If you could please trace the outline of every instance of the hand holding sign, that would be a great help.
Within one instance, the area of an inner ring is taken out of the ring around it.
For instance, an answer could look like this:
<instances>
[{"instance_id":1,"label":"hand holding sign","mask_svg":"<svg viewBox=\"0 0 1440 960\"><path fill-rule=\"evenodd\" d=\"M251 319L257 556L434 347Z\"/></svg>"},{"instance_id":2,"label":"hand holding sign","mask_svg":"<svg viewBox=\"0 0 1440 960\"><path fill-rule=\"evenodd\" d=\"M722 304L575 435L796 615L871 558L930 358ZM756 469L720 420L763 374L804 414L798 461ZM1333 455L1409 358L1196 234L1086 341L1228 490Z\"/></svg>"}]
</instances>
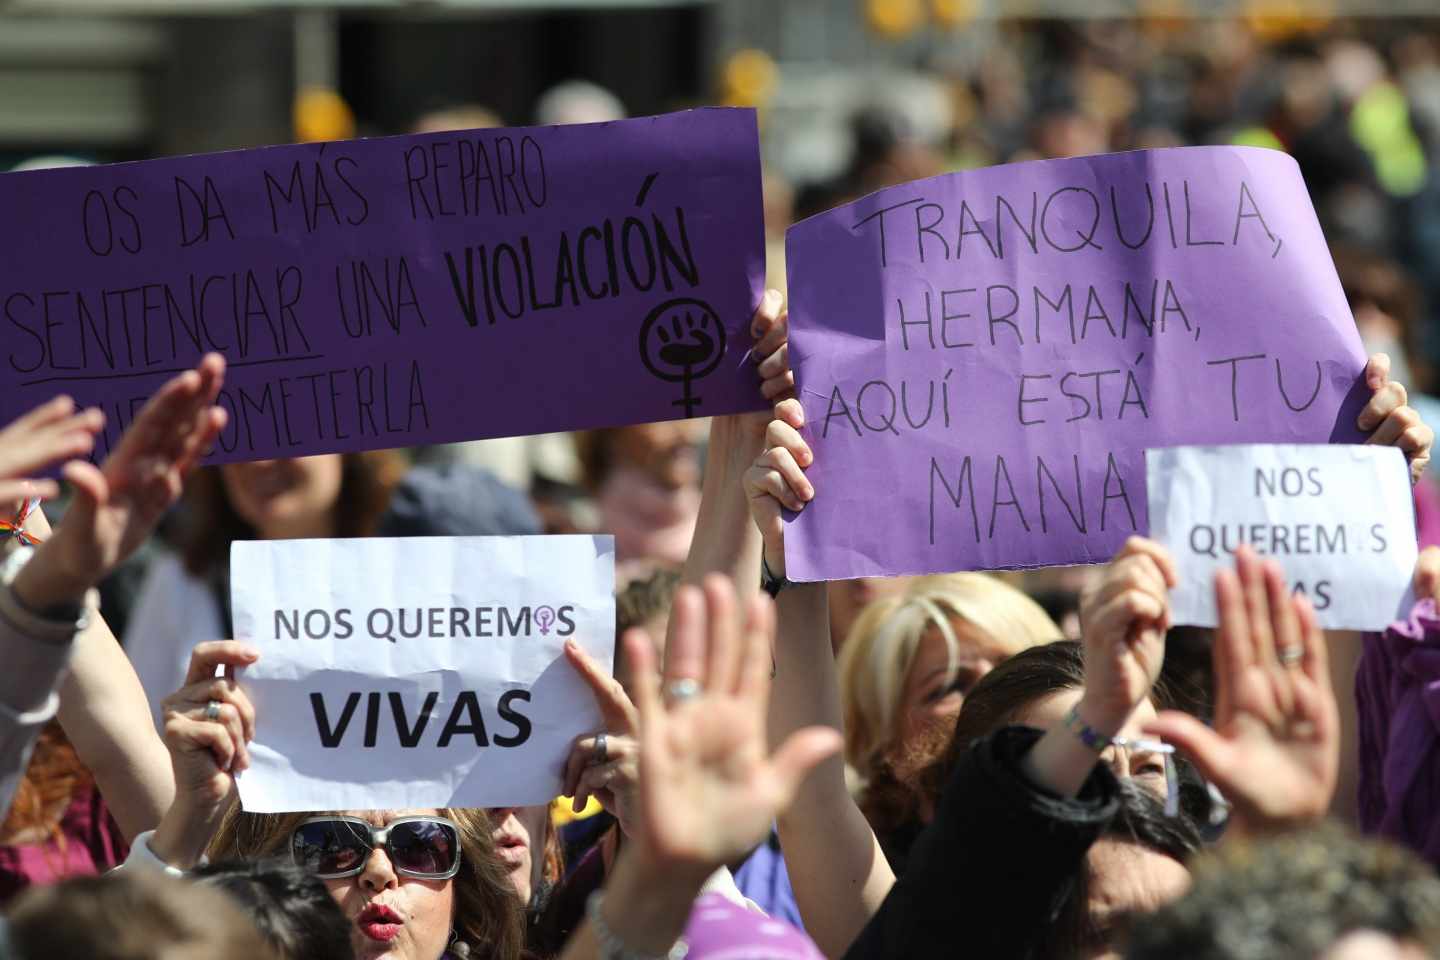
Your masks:
<instances>
[{"instance_id":1,"label":"hand holding sign","mask_svg":"<svg viewBox=\"0 0 1440 960\"><path fill-rule=\"evenodd\" d=\"M794 395L794 375L788 360L788 310L784 309L783 297L778 290L767 289L752 322L751 333L756 341L751 352L758 365L762 395L773 403Z\"/></svg>"},{"instance_id":2,"label":"hand holding sign","mask_svg":"<svg viewBox=\"0 0 1440 960\"><path fill-rule=\"evenodd\" d=\"M185 869L197 862L225 810L233 800L236 776L250 766L248 745L254 736L256 715L249 698L236 682L232 671L256 663L260 654L252 646L232 641L215 641L196 645L183 687L163 700L164 740L170 752L175 776L175 799L152 837L151 850L165 862ZM225 677L215 677L216 667L225 667Z\"/></svg>"},{"instance_id":3,"label":"hand holding sign","mask_svg":"<svg viewBox=\"0 0 1440 960\"><path fill-rule=\"evenodd\" d=\"M0 505L30 497L51 498L59 492L54 480L28 478L57 462L87 455L94 448L95 436L104 426L104 413L94 408L76 411L73 399L62 395L40 405L0 430Z\"/></svg>"},{"instance_id":4,"label":"hand holding sign","mask_svg":"<svg viewBox=\"0 0 1440 960\"><path fill-rule=\"evenodd\" d=\"M804 472L814 461L814 456L799 431L805 424L803 407L798 399L784 399L775 406L775 417L767 429L765 450L746 473L743 481L752 516L764 540L764 559L770 570L777 576L785 575L785 535L784 510L799 512L815 497L815 490Z\"/></svg>"},{"instance_id":5,"label":"hand holding sign","mask_svg":"<svg viewBox=\"0 0 1440 960\"><path fill-rule=\"evenodd\" d=\"M1140 702L1146 698L1159 675L1163 663L1166 633L1171 623L1167 590L1176 583L1175 563L1166 548L1145 538L1132 537L1107 567L1102 577L1081 599L1080 618L1085 651L1086 681L1080 714L1091 727L1109 736L1117 733Z\"/></svg>"},{"instance_id":6,"label":"hand holding sign","mask_svg":"<svg viewBox=\"0 0 1440 960\"><path fill-rule=\"evenodd\" d=\"M1423 422L1418 411L1407 405L1408 394L1404 385L1389 379L1390 358L1384 353L1372 355L1368 361L1363 377L1373 394L1357 420L1358 429L1370 434L1366 442L1378 445L1396 446L1403 452L1410 467L1412 484L1417 483L1429 463L1435 435L1433 430Z\"/></svg>"},{"instance_id":7,"label":"hand holding sign","mask_svg":"<svg viewBox=\"0 0 1440 960\"><path fill-rule=\"evenodd\" d=\"M1236 572L1222 569L1215 576L1215 593L1221 621L1213 648L1215 687L1214 729L1184 712L1166 711L1146 726L1146 732L1178 746L1232 802L1238 826L1248 831L1322 817L1335 790L1339 761L1339 717L1329 675L1328 654L1314 608L1306 596L1289 594L1284 573L1274 560L1263 562L1246 546L1236 556Z\"/></svg>"},{"instance_id":8,"label":"hand holding sign","mask_svg":"<svg viewBox=\"0 0 1440 960\"><path fill-rule=\"evenodd\" d=\"M603 741L599 732L578 737L566 762L563 794L573 798L573 813L581 813L592 794L615 817L624 833L631 834L635 824L635 789L638 779L638 711L619 682L577 644L567 643L564 650L565 656L589 687L604 722Z\"/></svg>"}]
</instances>

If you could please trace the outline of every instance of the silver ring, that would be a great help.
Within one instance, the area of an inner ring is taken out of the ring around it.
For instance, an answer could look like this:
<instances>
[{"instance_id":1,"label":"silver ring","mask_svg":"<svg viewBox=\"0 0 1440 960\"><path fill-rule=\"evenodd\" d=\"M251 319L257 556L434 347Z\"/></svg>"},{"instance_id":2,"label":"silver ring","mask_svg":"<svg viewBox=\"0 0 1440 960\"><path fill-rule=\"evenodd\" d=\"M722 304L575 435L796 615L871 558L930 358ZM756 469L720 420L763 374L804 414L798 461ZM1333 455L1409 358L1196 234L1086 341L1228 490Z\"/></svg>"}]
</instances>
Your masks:
<instances>
[{"instance_id":1,"label":"silver ring","mask_svg":"<svg viewBox=\"0 0 1440 960\"><path fill-rule=\"evenodd\" d=\"M206 705L204 716L207 721L215 721L219 719L221 711L221 701L211 700Z\"/></svg>"},{"instance_id":2,"label":"silver ring","mask_svg":"<svg viewBox=\"0 0 1440 960\"><path fill-rule=\"evenodd\" d=\"M698 681L692 678L680 678L667 684L665 688L666 698L672 703L680 703L698 697L701 692L701 687Z\"/></svg>"},{"instance_id":3,"label":"silver ring","mask_svg":"<svg viewBox=\"0 0 1440 960\"><path fill-rule=\"evenodd\" d=\"M608 757L608 752L607 733L601 732L595 736L594 755L594 762L597 764L602 764L606 762Z\"/></svg>"},{"instance_id":4,"label":"silver ring","mask_svg":"<svg viewBox=\"0 0 1440 960\"><path fill-rule=\"evenodd\" d=\"M1293 666L1297 664L1303 659L1304 654L1303 647L1296 645L1282 649L1277 652L1277 656L1280 663L1286 666Z\"/></svg>"}]
</instances>

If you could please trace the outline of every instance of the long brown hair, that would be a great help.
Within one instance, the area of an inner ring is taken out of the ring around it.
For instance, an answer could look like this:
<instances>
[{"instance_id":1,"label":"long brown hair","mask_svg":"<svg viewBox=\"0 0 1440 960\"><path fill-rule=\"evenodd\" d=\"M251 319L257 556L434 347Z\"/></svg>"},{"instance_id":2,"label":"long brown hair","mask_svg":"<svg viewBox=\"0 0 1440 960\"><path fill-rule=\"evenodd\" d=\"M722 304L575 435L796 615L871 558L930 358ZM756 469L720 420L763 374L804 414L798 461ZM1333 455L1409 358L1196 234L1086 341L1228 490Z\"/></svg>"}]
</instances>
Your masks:
<instances>
[{"instance_id":1,"label":"long brown hair","mask_svg":"<svg viewBox=\"0 0 1440 960\"><path fill-rule=\"evenodd\" d=\"M452 880L456 903L454 923L458 936L470 946L475 956L493 960L518 960L523 954L525 935L523 908L506 869L494 851L491 822L482 808L445 808L438 812L459 825L462 851L460 873ZM296 827L307 818L323 814L311 812L276 814L247 813L233 807L226 815L208 849L210 860L242 859L249 860L287 853L284 849Z\"/></svg>"},{"instance_id":2,"label":"long brown hair","mask_svg":"<svg viewBox=\"0 0 1440 960\"><path fill-rule=\"evenodd\" d=\"M182 557L186 570L195 577L203 578L228 561L231 542L258 539L260 535L233 508L225 491L219 467L197 470L187 481L184 498L186 528L182 537ZM388 504L391 492L404 473L406 460L395 450L379 450L342 455L341 485L335 508L335 537L356 537L371 534Z\"/></svg>"}]
</instances>

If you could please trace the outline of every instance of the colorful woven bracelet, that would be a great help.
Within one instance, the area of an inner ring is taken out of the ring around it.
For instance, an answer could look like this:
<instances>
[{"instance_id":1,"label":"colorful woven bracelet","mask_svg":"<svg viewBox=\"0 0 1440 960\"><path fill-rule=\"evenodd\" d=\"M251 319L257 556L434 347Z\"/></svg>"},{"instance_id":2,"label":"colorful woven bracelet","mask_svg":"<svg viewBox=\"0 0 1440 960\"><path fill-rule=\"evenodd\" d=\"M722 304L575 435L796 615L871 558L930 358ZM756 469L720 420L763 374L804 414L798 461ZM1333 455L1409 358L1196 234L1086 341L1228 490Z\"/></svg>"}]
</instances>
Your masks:
<instances>
[{"instance_id":1,"label":"colorful woven bracelet","mask_svg":"<svg viewBox=\"0 0 1440 960\"><path fill-rule=\"evenodd\" d=\"M1098 732L1088 725L1079 715L1079 703L1070 708L1065 717L1065 726L1071 732L1086 746L1097 753L1102 752L1113 743L1113 738Z\"/></svg>"},{"instance_id":2,"label":"colorful woven bracelet","mask_svg":"<svg viewBox=\"0 0 1440 960\"><path fill-rule=\"evenodd\" d=\"M41 541L24 530L24 524L30 514L39 504L38 498L26 501L12 521L0 520L0 540L8 539L13 537L26 546L37 546Z\"/></svg>"}]
</instances>

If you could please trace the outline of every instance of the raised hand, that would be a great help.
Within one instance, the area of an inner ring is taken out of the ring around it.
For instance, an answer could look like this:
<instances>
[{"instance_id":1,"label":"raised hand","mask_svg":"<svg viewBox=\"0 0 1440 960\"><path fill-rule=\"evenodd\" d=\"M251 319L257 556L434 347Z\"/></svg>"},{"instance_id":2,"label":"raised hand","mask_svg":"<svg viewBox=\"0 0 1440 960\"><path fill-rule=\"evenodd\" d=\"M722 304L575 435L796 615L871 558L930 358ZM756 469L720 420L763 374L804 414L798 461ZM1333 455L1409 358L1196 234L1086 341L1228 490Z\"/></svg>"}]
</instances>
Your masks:
<instances>
[{"instance_id":1,"label":"raised hand","mask_svg":"<svg viewBox=\"0 0 1440 960\"><path fill-rule=\"evenodd\" d=\"M1186 753L1232 804L1238 828L1251 831L1323 817L1335 790L1339 761L1339 710L1332 691L1325 640L1307 596L1290 594L1281 567L1273 560L1264 562L1247 546L1236 553L1237 571L1219 570L1215 585L1219 624L1213 650L1215 681L1215 720L1213 730L1188 714L1166 711L1145 729Z\"/></svg>"},{"instance_id":2,"label":"raised hand","mask_svg":"<svg viewBox=\"0 0 1440 960\"><path fill-rule=\"evenodd\" d=\"M225 361L219 354L209 354L195 368L169 380L145 405L101 468L77 459L65 465L64 474L77 493L58 530L16 580L17 595L35 609L77 600L144 541L181 492L183 478L216 439L225 422L226 412L214 404L223 380Z\"/></svg>"},{"instance_id":3,"label":"raised hand","mask_svg":"<svg viewBox=\"0 0 1440 960\"><path fill-rule=\"evenodd\" d=\"M618 681L608 674L577 644L572 641L565 645L566 658L589 686L602 716L605 736L603 757L599 754L600 744L597 733L576 738L566 764L564 778L564 794L573 797L573 812L580 813L592 794L616 818L622 831L628 835L634 830L638 814L636 790L639 774L638 711Z\"/></svg>"},{"instance_id":4,"label":"raised hand","mask_svg":"<svg viewBox=\"0 0 1440 960\"><path fill-rule=\"evenodd\" d=\"M1364 373L1367 385L1372 392L1372 397L1357 419L1358 428L1370 434L1367 443L1396 446L1403 451L1410 466L1412 483L1417 482L1429 463L1435 435L1433 430L1425 424L1416 410L1407 405L1408 395L1404 385L1390 379L1390 358L1382 353L1369 357Z\"/></svg>"},{"instance_id":5,"label":"raised hand","mask_svg":"<svg viewBox=\"0 0 1440 960\"><path fill-rule=\"evenodd\" d=\"M74 400L67 396L59 396L26 413L0 431L0 505L34 497L49 498L57 495L58 487L52 479L30 479L31 475L55 463L88 455L93 448L95 435L104 427L104 414L95 408L76 411Z\"/></svg>"},{"instance_id":6,"label":"raised hand","mask_svg":"<svg viewBox=\"0 0 1440 960\"><path fill-rule=\"evenodd\" d=\"M773 573L781 577L785 573L782 508L799 512L814 496L815 490L803 471L813 463L813 453L798 431L804 425L804 411L799 399L789 398L775 405L773 421L767 426L766 449L745 474L743 483L751 514L763 538L765 561Z\"/></svg>"},{"instance_id":7,"label":"raised hand","mask_svg":"<svg viewBox=\"0 0 1440 960\"><path fill-rule=\"evenodd\" d=\"M200 643L194 649L183 686L162 701L163 734L175 774L175 801L160 823L151 845L155 854L175 866L188 867L198 859L235 792L235 776L249 766L248 746L255 732L255 711L247 695L234 679L234 669L255 664L260 653L247 644L229 640ZM225 667L225 676L216 677L216 667Z\"/></svg>"},{"instance_id":8,"label":"raised hand","mask_svg":"<svg viewBox=\"0 0 1440 960\"><path fill-rule=\"evenodd\" d=\"M1163 665L1165 634L1171 624L1167 590L1178 582L1173 559L1163 546L1145 538L1131 537L1104 571L1103 577L1082 596L1080 615L1085 661L1085 691L1081 711L1085 722L1105 735L1115 735L1138 705L1148 697Z\"/></svg>"},{"instance_id":9,"label":"raised hand","mask_svg":"<svg viewBox=\"0 0 1440 960\"><path fill-rule=\"evenodd\" d=\"M641 632L632 630L625 638L626 652L634 664L636 700L640 716L640 788L641 824L633 839L647 861L687 879L702 878L717 867L747 854L767 833L776 815L787 807L808 772L842 745L837 730L813 726L795 733L772 755L766 747L766 713L769 694L774 617L768 598L754 596L742 616L733 586L724 577L709 577L702 590L685 585L677 592L663 684L670 703L664 704L653 645Z\"/></svg>"}]
</instances>

